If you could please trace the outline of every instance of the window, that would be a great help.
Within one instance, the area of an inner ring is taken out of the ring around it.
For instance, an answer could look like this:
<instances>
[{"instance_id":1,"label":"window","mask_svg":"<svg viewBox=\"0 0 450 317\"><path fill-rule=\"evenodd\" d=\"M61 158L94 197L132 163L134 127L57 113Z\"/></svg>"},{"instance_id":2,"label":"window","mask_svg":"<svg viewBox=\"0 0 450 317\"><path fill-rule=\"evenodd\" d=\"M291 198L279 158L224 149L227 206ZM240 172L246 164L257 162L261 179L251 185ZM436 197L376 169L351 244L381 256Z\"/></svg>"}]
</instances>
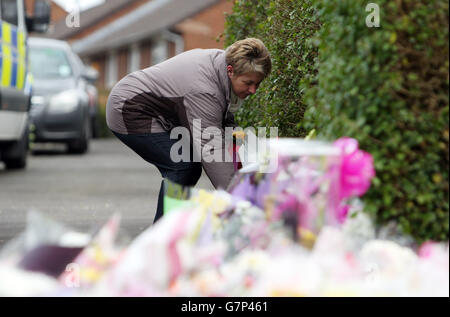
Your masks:
<instances>
[{"instance_id":1,"label":"window","mask_svg":"<svg viewBox=\"0 0 450 317\"><path fill-rule=\"evenodd\" d=\"M151 59L152 57L151 65L155 65L164 61L168 58L168 45L166 41L164 40L158 40L152 48Z\"/></svg>"},{"instance_id":2,"label":"window","mask_svg":"<svg viewBox=\"0 0 450 317\"><path fill-rule=\"evenodd\" d=\"M0 11L2 20L9 23L17 26L18 24L18 12L17 1L15 0L2 0L1 2L0 0L1 5L1 9Z\"/></svg>"},{"instance_id":3,"label":"window","mask_svg":"<svg viewBox=\"0 0 450 317\"><path fill-rule=\"evenodd\" d=\"M117 82L118 70L118 65L117 56L116 52L112 52L108 55L107 59L106 72L106 81L105 86L108 88L112 88L115 84Z\"/></svg>"},{"instance_id":4,"label":"window","mask_svg":"<svg viewBox=\"0 0 450 317\"><path fill-rule=\"evenodd\" d=\"M139 70L140 66L140 50L138 45L137 44L133 44L130 49L130 54L127 56L129 57L128 64L128 72L130 73Z\"/></svg>"},{"instance_id":5,"label":"window","mask_svg":"<svg viewBox=\"0 0 450 317\"><path fill-rule=\"evenodd\" d=\"M73 73L72 69L65 52L61 49L46 47L41 47L37 46L35 47L31 47L30 52L30 59L31 71L35 79L59 79L71 77ZM46 67L42 67L43 64Z\"/></svg>"}]
</instances>

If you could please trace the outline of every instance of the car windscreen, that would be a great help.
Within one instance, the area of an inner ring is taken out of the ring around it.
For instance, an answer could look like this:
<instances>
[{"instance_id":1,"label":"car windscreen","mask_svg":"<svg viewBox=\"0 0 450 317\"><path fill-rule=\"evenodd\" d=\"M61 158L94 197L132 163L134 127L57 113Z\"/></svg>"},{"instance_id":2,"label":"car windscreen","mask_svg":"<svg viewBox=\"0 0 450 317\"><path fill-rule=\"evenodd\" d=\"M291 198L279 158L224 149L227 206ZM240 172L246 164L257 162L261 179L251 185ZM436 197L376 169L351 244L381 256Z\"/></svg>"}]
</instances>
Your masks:
<instances>
[{"instance_id":1,"label":"car windscreen","mask_svg":"<svg viewBox=\"0 0 450 317\"><path fill-rule=\"evenodd\" d=\"M36 46L30 48L30 57L31 71L34 78L45 79L55 79L68 78L72 76L73 72L65 51L61 49L56 48L42 47Z\"/></svg>"}]
</instances>

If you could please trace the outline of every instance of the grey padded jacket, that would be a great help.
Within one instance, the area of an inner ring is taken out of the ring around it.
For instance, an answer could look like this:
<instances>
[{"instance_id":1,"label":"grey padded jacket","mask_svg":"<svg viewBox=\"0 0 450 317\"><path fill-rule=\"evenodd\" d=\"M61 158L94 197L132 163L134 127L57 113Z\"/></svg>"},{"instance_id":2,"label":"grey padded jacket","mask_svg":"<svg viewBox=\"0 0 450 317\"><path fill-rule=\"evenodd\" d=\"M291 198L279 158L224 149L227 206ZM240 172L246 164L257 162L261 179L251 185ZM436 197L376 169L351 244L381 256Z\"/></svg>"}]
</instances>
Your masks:
<instances>
[{"instance_id":1,"label":"grey padded jacket","mask_svg":"<svg viewBox=\"0 0 450 317\"><path fill-rule=\"evenodd\" d=\"M186 127L190 132L191 140L194 144L194 148L203 148L206 144L213 149L202 153L201 160L203 167L215 188L227 188L234 172L233 162L224 162L224 156L227 151L224 141L224 127L235 127L233 114L228 112L231 96L231 83L227 73L225 55L225 51L217 49L194 49L183 53L154 66L128 74L114 86L107 101L106 116L107 124L110 129L121 134L144 134L168 131L178 126ZM201 119L201 133L208 127L215 127L220 129L222 133L220 143L218 137L212 140L200 138L193 141L192 136L198 135L199 131L193 132L193 119ZM216 150L222 152L222 162L211 162Z\"/></svg>"}]
</instances>

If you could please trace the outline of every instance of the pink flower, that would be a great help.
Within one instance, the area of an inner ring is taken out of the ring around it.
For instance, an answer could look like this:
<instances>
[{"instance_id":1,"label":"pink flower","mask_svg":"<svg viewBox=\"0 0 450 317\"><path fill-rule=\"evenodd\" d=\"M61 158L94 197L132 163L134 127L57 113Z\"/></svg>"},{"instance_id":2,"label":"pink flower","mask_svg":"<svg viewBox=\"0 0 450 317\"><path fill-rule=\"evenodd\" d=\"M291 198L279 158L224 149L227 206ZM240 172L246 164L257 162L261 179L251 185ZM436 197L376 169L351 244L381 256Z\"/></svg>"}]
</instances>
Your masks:
<instances>
[{"instance_id":1,"label":"pink flower","mask_svg":"<svg viewBox=\"0 0 450 317\"><path fill-rule=\"evenodd\" d=\"M424 243L423 243L420 248L418 252L418 253L421 258L426 258L431 256L433 249L433 243L429 241L428 241Z\"/></svg>"},{"instance_id":2,"label":"pink flower","mask_svg":"<svg viewBox=\"0 0 450 317\"><path fill-rule=\"evenodd\" d=\"M345 221L347 217L348 211L349 213L350 206L348 205L343 205L338 208L337 217L337 219L339 223L339 224L343 224Z\"/></svg>"},{"instance_id":3,"label":"pink flower","mask_svg":"<svg viewBox=\"0 0 450 317\"><path fill-rule=\"evenodd\" d=\"M361 196L370 188L371 179L375 176L375 172L373 164L373 159L370 154L359 149L357 140L343 136L332 144L340 149L341 149L342 159L340 167L340 191L339 198L344 199L356 196Z\"/></svg>"}]
</instances>

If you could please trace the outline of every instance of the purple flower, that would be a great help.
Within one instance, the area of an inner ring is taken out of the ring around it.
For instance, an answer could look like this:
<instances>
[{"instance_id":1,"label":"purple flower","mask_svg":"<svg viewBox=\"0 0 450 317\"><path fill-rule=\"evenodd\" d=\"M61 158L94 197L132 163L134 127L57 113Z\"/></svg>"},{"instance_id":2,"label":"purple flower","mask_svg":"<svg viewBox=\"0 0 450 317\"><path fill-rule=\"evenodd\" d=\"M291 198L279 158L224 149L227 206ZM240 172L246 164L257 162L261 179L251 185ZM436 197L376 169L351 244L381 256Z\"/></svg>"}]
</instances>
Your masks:
<instances>
[{"instance_id":1,"label":"purple flower","mask_svg":"<svg viewBox=\"0 0 450 317\"><path fill-rule=\"evenodd\" d=\"M255 194L255 205L261 209L265 209L264 208L265 199L270 192L271 186L270 181L266 180L262 180L256 189Z\"/></svg>"},{"instance_id":2,"label":"purple flower","mask_svg":"<svg viewBox=\"0 0 450 317\"><path fill-rule=\"evenodd\" d=\"M245 176L245 177L241 183L240 183L232 190L231 195L236 198L240 198L244 200L247 200L251 202L253 201L255 194L255 189L253 185L251 184L250 175Z\"/></svg>"}]
</instances>

